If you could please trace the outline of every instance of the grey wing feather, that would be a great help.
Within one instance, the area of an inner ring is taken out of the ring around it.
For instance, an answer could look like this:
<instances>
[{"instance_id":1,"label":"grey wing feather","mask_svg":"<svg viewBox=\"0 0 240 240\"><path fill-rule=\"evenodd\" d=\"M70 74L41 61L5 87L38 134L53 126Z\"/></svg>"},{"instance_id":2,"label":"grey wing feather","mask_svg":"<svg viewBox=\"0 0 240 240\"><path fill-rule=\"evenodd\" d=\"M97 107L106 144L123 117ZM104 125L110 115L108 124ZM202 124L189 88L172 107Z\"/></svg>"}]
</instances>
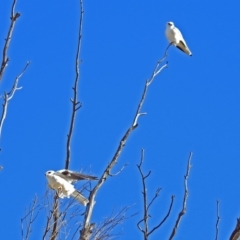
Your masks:
<instances>
[{"instance_id":1,"label":"grey wing feather","mask_svg":"<svg viewBox=\"0 0 240 240\"><path fill-rule=\"evenodd\" d=\"M184 41L180 41L178 45L176 45L177 48L191 56L192 55L191 52L188 47Z\"/></svg>"},{"instance_id":2,"label":"grey wing feather","mask_svg":"<svg viewBox=\"0 0 240 240\"><path fill-rule=\"evenodd\" d=\"M67 181L71 183L73 183L80 180L98 180L98 178L94 176L87 175L80 173L65 169L61 170L60 170L56 172L57 175L62 177L63 178Z\"/></svg>"},{"instance_id":3,"label":"grey wing feather","mask_svg":"<svg viewBox=\"0 0 240 240\"><path fill-rule=\"evenodd\" d=\"M77 191L75 191L70 195L73 197L79 202L83 205L86 206L89 201L88 199L83 196L80 192L76 190Z\"/></svg>"}]
</instances>

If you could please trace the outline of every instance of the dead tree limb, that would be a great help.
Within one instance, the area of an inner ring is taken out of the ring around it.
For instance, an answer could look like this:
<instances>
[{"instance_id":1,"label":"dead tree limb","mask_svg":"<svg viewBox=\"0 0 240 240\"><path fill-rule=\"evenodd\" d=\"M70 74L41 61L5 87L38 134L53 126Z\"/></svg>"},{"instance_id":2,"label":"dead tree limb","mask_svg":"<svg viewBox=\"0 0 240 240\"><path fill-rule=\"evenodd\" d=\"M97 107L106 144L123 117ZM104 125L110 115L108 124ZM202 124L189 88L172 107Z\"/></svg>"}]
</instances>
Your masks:
<instances>
[{"instance_id":1,"label":"dead tree limb","mask_svg":"<svg viewBox=\"0 0 240 240\"><path fill-rule=\"evenodd\" d=\"M219 224L220 219L219 210L219 202L217 199L217 214L216 229L216 235L215 240L218 240Z\"/></svg>"},{"instance_id":2,"label":"dead tree limb","mask_svg":"<svg viewBox=\"0 0 240 240\"><path fill-rule=\"evenodd\" d=\"M8 32L7 37L5 40L5 44L3 50L2 57L2 61L0 71L0 81L1 81L5 70L7 66L9 61L9 57L7 55L8 50L12 36L12 35L14 28L15 24L17 20L20 16L20 13L14 13L15 8L17 0L14 0L12 6L11 10L11 14L10 19L11 21Z\"/></svg>"},{"instance_id":3,"label":"dead tree limb","mask_svg":"<svg viewBox=\"0 0 240 240\"><path fill-rule=\"evenodd\" d=\"M126 132L122 138L116 151L112 159L108 165L107 166L97 184L91 192L89 197L89 201L84 218L83 228L81 229L80 234L80 239L83 240L88 240L91 234L89 232L89 228L91 225L90 221L92 216L93 209L95 202L95 198L98 191L103 184L106 180L111 174L111 171L117 162L120 155L125 145L127 140L131 133L135 130L138 125L138 119L141 115L145 115L147 113L142 113L141 111L147 92L148 88L155 78L163 69L167 67L168 64L166 62L162 67L161 64L166 58L169 45L165 51L163 58L158 61L152 74L150 78L146 81L145 85L140 102L139 102L136 113L133 119L133 121L131 125Z\"/></svg>"},{"instance_id":4,"label":"dead tree limb","mask_svg":"<svg viewBox=\"0 0 240 240\"><path fill-rule=\"evenodd\" d=\"M140 164L138 165L137 166L139 170L141 177L143 189L142 193L143 195L143 206L144 212L143 217L137 224L138 229L143 233L144 239L144 240L148 240L148 237L155 231L159 228L160 228L162 224L166 221L170 214L173 204L174 200L174 196L172 196L171 201L168 212L162 221L157 225L150 230L149 229L149 218L151 217L149 212L150 208L150 207L159 195L159 193L161 189L159 188L156 190L155 195L150 202L151 203L148 203L147 198L147 194L146 179L150 176L151 172L150 170L147 175L144 175L143 171L142 170L142 166L144 158L144 151L142 148ZM141 223L143 223L143 227L141 227Z\"/></svg>"},{"instance_id":5,"label":"dead tree limb","mask_svg":"<svg viewBox=\"0 0 240 240\"><path fill-rule=\"evenodd\" d=\"M65 169L67 169L69 168L71 149L71 140L73 132L76 115L77 112L82 105L82 103L78 101L78 86L80 77L79 64L79 60L81 45L82 36L83 16L84 13L83 8L83 2L84 1L80 0L80 17L79 28L78 39L76 55L75 60L75 75L76 73L75 80L73 90L73 98L71 99L70 100L72 104L72 115L71 117L69 131L67 137L67 143L66 150L67 152L65 164Z\"/></svg>"},{"instance_id":6,"label":"dead tree limb","mask_svg":"<svg viewBox=\"0 0 240 240\"><path fill-rule=\"evenodd\" d=\"M20 90L23 87L18 87L18 84L19 80L22 76L26 70L30 63L31 62L27 62L26 66L24 68L21 73L17 76L10 92L4 92L3 98L4 100L3 105L2 103L3 107L1 118L0 121L0 136L1 138L2 129L4 121L6 117L8 105L9 102L13 97L16 91L16 90Z\"/></svg>"},{"instance_id":7,"label":"dead tree limb","mask_svg":"<svg viewBox=\"0 0 240 240\"><path fill-rule=\"evenodd\" d=\"M21 220L21 226L22 240L28 240L32 231L32 226L40 211L43 207L40 207L39 203L38 205L38 198L36 195L35 197L30 205L28 210L26 211L25 215ZM35 214L36 210L38 210L37 213L36 212ZM23 230L26 228L26 231Z\"/></svg>"},{"instance_id":8,"label":"dead tree limb","mask_svg":"<svg viewBox=\"0 0 240 240\"><path fill-rule=\"evenodd\" d=\"M137 214L133 214L129 216L126 216L127 212L130 208L132 206L126 206L128 207L124 207L121 209L116 214L114 208L110 216L104 219L104 221L99 224L93 225L93 232L91 238L93 240L94 238L94 240L98 239L105 240L118 238L119 236L123 235L123 232L121 231L116 233L112 233L112 231L116 226L121 224L126 220L136 215Z\"/></svg>"},{"instance_id":9,"label":"dead tree limb","mask_svg":"<svg viewBox=\"0 0 240 240\"><path fill-rule=\"evenodd\" d=\"M186 212L187 209L186 209L188 194L188 178L190 173L191 165L192 152L191 151L188 160L186 175L184 177L184 191L185 189L184 196L182 206L182 210L180 211L177 219L171 234L169 238L169 240L173 239L173 238L176 234L178 227L183 216Z\"/></svg>"}]
</instances>

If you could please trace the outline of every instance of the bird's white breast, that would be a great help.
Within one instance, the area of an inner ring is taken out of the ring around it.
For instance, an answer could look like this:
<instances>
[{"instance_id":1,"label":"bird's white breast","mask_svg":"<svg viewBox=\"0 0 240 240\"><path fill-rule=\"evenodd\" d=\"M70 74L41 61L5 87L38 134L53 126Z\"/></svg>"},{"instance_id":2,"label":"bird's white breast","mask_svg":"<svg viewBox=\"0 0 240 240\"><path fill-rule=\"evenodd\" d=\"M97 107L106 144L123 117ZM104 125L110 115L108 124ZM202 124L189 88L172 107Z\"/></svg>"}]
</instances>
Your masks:
<instances>
[{"instance_id":1,"label":"bird's white breast","mask_svg":"<svg viewBox=\"0 0 240 240\"><path fill-rule=\"evenodd\" d=\"M166 36L170 43L176 43L177 39L176 40L176 35L173 29L168 27L167 28L165 32Z\"/></svg>"}]
</instances>

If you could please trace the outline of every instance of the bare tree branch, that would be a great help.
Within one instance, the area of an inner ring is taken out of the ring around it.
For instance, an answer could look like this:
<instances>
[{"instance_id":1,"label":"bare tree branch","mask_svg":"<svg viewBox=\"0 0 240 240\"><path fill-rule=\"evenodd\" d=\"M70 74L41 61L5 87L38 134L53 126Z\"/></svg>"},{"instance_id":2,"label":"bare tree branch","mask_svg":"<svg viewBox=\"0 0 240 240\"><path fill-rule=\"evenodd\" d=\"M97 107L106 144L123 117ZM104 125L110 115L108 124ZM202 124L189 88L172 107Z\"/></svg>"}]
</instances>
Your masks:
<instances>
[{"instance_id":1,"label":"bare tree branch","mask_svg":"<svg viewBox=\"0 0 240 240\"><path fill-rule=\"evenodd\" d=\"M11 21L7 36L7 38L5 40L5 44L3 50L2 56L2 61L0 71L0 82L2 78L5 70L7 66L9 61L9 57L7 55L8 50L14 28L15 24L17 20L20 16L20 13L14 13L15 8L17 0L14 0L12 6L11 11L11 15L10 19Z\"/></svg>"},{"instance_id":2,"label":"bare tree branch","mask_svg":"<svg viewBox=\"0 0 240 240\"><path fill-rule=\"evenodd\" d=\"M122 172L127 165L128 167L128 164L124 164L124 165L118 172L113 174L114 173L109 174L109 176L116 176Z\"/></svg>"},{"instance_id":3,"label":"bare tree branch","mask_svg":"<svg viewBox=\"0 0 240 240\"><path fill-rule=\"evenodd\" d=\"M53 220L53 226L50 238L50 240L56 240L60 229L59 229L58 225L58 221L60 217L59 216L59 206L58 195L56 192L54 198L54 203L52 212Z\"/></svg>"},{"instance_id":4,"label":"bare tree branch","mask_svg":"<svg viewBox=\"0 0 240 240\"><path fill-rule=\"evenodd\" d=\"M230 240L238 240L240 236L240 218L237 218L237 222L236 226L229 239Z\"/></svg>"},{"instance_id":5,"label":"bare tree branch","mask_svg":"<svg viewBox=\"0 0 240 240\"><path fill-rule=\"evenodd\" d=\"M92 233L91 240L105 240L114 239L119 236L124 234L123 233L122 231L114 234L113 232L112 234L113 229L118 225L122 224L125 220L130 218L136 215L137 214L133 214L129 216L126 216L127 211L129 210L131 206L126 206L128 207L123 207L120 211L115 214L115 210L114 208L110 216L106 218L103 222L95 226L93 226L94 228L92 229L94 229Z\"/></svg>"},{"instance_id":6,"label":"bare tree branch","mask_svg":"<svg viewBox=\"0 0 240 240\"><path fill-rule=\"evenodd\" d=\"M72 100L71 98L72 106L72 113L70 125L69 132L67 136L67 147L66 145L67 154L65 164L65 169L68 169L69 167L71 150L70 148L72 135L74 127L74 124L76 116L77 111L82 105L83 104L78 101L78 87L80 75L79 68L79 60L81 45L82 35L82 31L83 13L84 15L83 6L83 2L84 1L80 0L80 20L79 27L78 40L76 56L75 61L75 73L76 73L74 86L73 89L74 95Z\"/></svg>"},{"instance_id":7,"label":"bare tree branch","mask_svg":"<svg viewBox=\"0 0 240 240\"><path fill-rule=\"evenodd\" d=\"M216 235L215 240L218 240L218 236L219 228L218 227L220 219L219 212L219 202L217 199L217 215L216 228Z\"/></svg>"},{"instance_id":8,"label":"bare tree branch","mask_svg":"<svg viewBox=\"0 0 240 240\"><path fill-rule=\"evenodd\" d=\"M171 197L171 201L168 212L161 222L150 231L149 231L148 235L152 234L156 229L160 228L162 224L166 221L169 216L171 212L175 196L173 194Z\"/></svg>"},{"instance_id":9,"label":"bare tree branch","mask_svg":"<svg viewBox=\"0 0 240 240\"><path fill-rule=\"evenodd\" d=\"M32 231L32 225L35 220L37 217L39 213L42 208L42 207L39 206L39 203L37 206L38 198L36 195L35 197L30 205L30 206L25 215L21 220L21 224L22 240L28 240ZM24 228L26 227L26 232L24 235ZM35 212L38 208L38 211L35 215ZM25 227L24 226L25 224Z\"/></svg>"},{"instance_id":10,"label":"bare tree branch","mask_svg":"<svg viewBox=\"0 0 240 240\"><path fill-rule=\"evenodd\" d=\"M132 132L138 125L138 117L146 113L141 113L141 111L147 92L149 86L153 81L158 74L165 68L167 67L167 63L160 67L160 64L166 59L167 55L168 46L163 57L163 58L158 61L154 70L149 80L146 81L142 96L140 101L132 124L126 132L121 140L117 149L112 159L106 168L102 175L97 184L91 192L89 198L89 202L86 211L84 219L84 222L82 230L80 232L80 239L83 240L88 240L90 236L88 230L90 225L90 220L92 216L93 209L94 203L95 205L95 200L94 200L98 191L103 184L106 180L111 174L111 171L117 162L120 155L125 145L128 138Z\"/></svg>"},{"instance_id":11,"label":"bare tree branch","mask_svg":"<svg viewBox=\"0 0 240 240\"><path fill-rule=\"evenodd\" d=\"M155 193L155 195L150 202L147 207L147 209L148 211L150 207L158 196L159 196L159 192L161 191L161 188L158 188Z\"/></svg>"},{"instance_id":12,"label":"bare tree branch","mask_svg":"<svg viewBox=\"0 0 240 240\"><path fill-rule=\"evenodd\" d=\"M143 193L142 191L143 197L143 204L144 214L143 219L139 221L137 225L139 229L144 235L144 240L147 240L148 238L148 222L149 214L148 214L147 191L146 186L145 179L150 176L151 172L150 170L146 176L145 177L141 169L144 158L144 149L142 149L141 154L141 158L139 166L138 164L137 166L141 175L142 182L143 188ZM144 222L144 227L142 228L140 227L140 223Z\"/></svg>"},{"instance_id":13,"label":"bare tree branch","mask_svg":"<svg viewBox=\"0 0 240 240\"><path fill-rule=\"evenodd\" d=\"M47 191L46 196L45 194L43 206L46 211L47 215L47 219L45 228L43 234L43 240L48 239L70 239L71 236L74 239L75 232L82 226L81 221L79 221L79 218L82 218L82 206L73 198L68 201L60 201L56 192L53 196L53 191Z\"/></svg>"},{"instance_id":14,"label":"bare tree branch","mask_svg":"<svg viewBox=\"0 0 240 240\"><path fill-rule=\"evenodd\" d=\"M144 158L144 151L142 148L140 164L138 165L137 166L141 175L142 182L143 188L143 206L144 212L143 217L137 224L138 229L142 232L144 236L144 240L147 240L150 235L156 230L166 221L170 214L174 200L174 196L172 196L170 206L168 212L162 221L156 226L151 229L153 230L149 230L149 225L148 221L151 216L150 217L149 211L150 207L159 195L159 193L161 189L159 188L157 189L155 194L149 204L147 201L147 194L146 181L145 183L146 178L150 176L151 172L150 170L147 175L144 175L142 171L142 166ZM143 228L139 225L142 223L143 223Z\"/></svg>"},{"instance_id":15,"label":"bare tree branch","mask_svg":"<svg viewBox=\"0 0 240 240\"><path fill-rule=\"evenodd\" d=\"M13 85L12 88L9 93L7 93L5 92L3 96L4 100L3 107L2 115L0 121L0 136L1 138L2 129L4 121L6 117L8 105L9 102L13 97L16 91L16 90L20 90L21 88L22 87L18 87L18 84L19 80L22 76L26 70L30 63L31 62L27 62L27 63L22 72L21 72L19 76L17 76Z\"/></svg>"},{"instance_id":16,"label":"bare tree branch","mask_svg":"<svg viewBox=\"0 0 240 240\"><path fill-rule=\"evenodd\" d=\"M174 227L171 234L169 239L173 239L173 238L176 234L177 230L183 215L186 213L186 207L188 195L188 186L187 186L189 174L190 173L191 165L192 152L191 151L188 159L188 161L186 175L184 177L184 183L185 191L182 205L182 209L179 214Z\"/></svg>"}]
</instances>

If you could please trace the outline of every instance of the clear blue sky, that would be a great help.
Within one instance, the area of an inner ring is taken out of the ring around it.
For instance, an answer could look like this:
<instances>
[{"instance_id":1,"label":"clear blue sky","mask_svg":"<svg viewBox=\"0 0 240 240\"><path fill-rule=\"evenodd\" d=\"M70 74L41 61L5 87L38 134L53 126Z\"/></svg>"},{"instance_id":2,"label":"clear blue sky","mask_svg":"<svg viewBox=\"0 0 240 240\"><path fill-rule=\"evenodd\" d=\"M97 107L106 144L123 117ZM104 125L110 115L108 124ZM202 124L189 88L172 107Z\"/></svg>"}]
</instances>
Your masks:
<instances>
[{"instance_id":1,"label":"clear blue sky","mask_svg":"<svg viewBox=\"0 0 240 240\"><path fill-rule=\"evenodd\" d=\"M115 152L121 138L132 122L146 80L151 74L157 60L161 58L168 43L164 35L166 21L173 21L181 30L194 57L189 57L173 46L169 51L169 67L158 76L150 87L143 109L148 114L140 119L139 126L132 134L114 170L116 172L126 163L130 163L118 177L109 178L99 192L94 214L94 221L98 221L111 214L112 209L135 204L130 213L142 210L141 182L136 164L139 163L141 148L145 149L144 171L153 170L148 182L149 195L153 196L157 186L163 189L151 212L155 224L165 215L172 193L176 196L172 214L166 224L152 236L152 240L167 239L181 206L184 189L183 182L189 152L193 150L192 167L189 179L189 196L186 214L183 218L175 239L180 240L193 239L198 240L215 238L216 200L220 200L220 240L228 239L240 214L239 170L240 166L240 47L238 38L240 34L239 21L240 2L236 0L222 1L141 1L100 1L86 0L84 4L84 20L81 56L81 76L79 90L79 99L84 105L78 112L72 147L71 169L89 171L99 177ZM69 126L71 108L70 101L74 77L74 61L76 49L79 17L79 1L30 1L18 0L16 10L22 14L16 25L9 51L10 62L0 86L0 94L9 90L15 78L29 59L31 64L19 83L24 89L18 91L10 103L1 138L0 164L5 168L0 172L1 239L21 239L20 220L24 215L24 208L29 205L35 194L43 196L46 189L46 180L44 174L47 170L63 169L66 156L66 136ZM0 45L2 49L9 25L11 1L3 0L0 4ZM141 214L125 222L122 227L125 240L141 239L136 223L141 219ZM34 227L35 240L41 238L44 219Z\"/></svg>"}]
</instances>

